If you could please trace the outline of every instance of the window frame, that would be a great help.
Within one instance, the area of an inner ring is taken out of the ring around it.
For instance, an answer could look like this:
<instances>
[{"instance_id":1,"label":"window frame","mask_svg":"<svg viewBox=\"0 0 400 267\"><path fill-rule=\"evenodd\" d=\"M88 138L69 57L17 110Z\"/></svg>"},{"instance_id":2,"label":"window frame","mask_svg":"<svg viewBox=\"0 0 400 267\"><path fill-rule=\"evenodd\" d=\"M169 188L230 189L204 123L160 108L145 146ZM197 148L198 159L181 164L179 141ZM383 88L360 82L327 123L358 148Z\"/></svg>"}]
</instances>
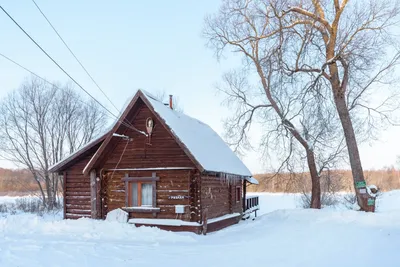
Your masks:
<instances>
[{"instance_id":1,"label":"window frame","mask_svg":"<svg viewBox=\"0 0 400 267\"><path fill-rule=\"evenodd\" d=\"M153 181L135 181L133 182L128 182L128 203L127 207L135 207L135 208L140 207L155 207L154 200L154 196L152 199L152 205L143 205L142 202L142 185L144 184L148 184L153 185ZM132 199L133 193L132 188L132 184L137 184L137 188L138 192L137 196L138 200L137 199L138 204L139 205L135 206L132 204ZM154 191L154 188L153 186L152 191L153 197L155 193Z\"/></svg>"},{"instance_id":2,"label":"window frame","mask_svg":"<svg viewBox=\"0 0 400 267\"><path fill-rule=\"evenodd\" d=\"M240 186L236 186L235 191L235 195L236 201L237 203L241 201L242 199L242 195L241 188Z\"/></svg>"},{"instance_id":3,"label":"window frame","mask_svg":"<svg viewBox=\"0 0 400 267\"><path fill-rule=\"evenodd\" d=\"M153 173L151 177L130 177L127 173L123 179L121 180L125 182L125 204L126 208L139 209L152 209L156 208L156 201L157 203L156 194L156 182L159 181L159 177L156 176L156 173ZM152 206L142 206L141 204L142 200L141 198L142 184L151 184L152 186ZM132 183L137 183L138 185L138 206L132 206Z\"/></svg>"}]
</instances>

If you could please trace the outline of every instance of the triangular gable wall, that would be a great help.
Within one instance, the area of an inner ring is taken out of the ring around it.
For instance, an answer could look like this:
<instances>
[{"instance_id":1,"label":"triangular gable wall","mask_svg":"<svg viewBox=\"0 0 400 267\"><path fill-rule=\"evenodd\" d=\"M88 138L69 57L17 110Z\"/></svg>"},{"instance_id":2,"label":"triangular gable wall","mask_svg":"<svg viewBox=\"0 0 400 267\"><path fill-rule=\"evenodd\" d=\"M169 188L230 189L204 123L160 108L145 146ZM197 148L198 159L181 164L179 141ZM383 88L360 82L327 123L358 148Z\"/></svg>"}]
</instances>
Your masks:
<instances>
[{"instance_id":1,"label":"triangular gable wall","mask_svg":"<svg viewBox=\"0 0 400 267\"><path fill-rule=\"evenodd\" d=\"M131 166L136 168L141 167L148 167L153 164L146 159L151 159L151 153L161 154L159 158L154 159L154 167L195 167L202 171L204 170L201 165L197 162L184 145L176 137L158 114L154 112L151 105L141 91L138 91L130 102L120 118L122 121L132 123L139 131L145 131L145 118L143 116L144 108L148 109L145 116L151 116L156 122L153 135L151 139L152 145L145 145L147 137L123 125L120 121L116 123L104 141L83 171L87 176L92 168L114 168L118 165L118 161L123 157L132 159L121 164L126 168ZM132 144L127 143L125 139L113 136L114 132L121 135L126 135L133 138ZM143 159L138 163L138 157ZM176 145L170 144L172 140ZM116 156L121 157L116 160ZM172 162L171 157L175 159Z\"/></svg>"}]
</instances>

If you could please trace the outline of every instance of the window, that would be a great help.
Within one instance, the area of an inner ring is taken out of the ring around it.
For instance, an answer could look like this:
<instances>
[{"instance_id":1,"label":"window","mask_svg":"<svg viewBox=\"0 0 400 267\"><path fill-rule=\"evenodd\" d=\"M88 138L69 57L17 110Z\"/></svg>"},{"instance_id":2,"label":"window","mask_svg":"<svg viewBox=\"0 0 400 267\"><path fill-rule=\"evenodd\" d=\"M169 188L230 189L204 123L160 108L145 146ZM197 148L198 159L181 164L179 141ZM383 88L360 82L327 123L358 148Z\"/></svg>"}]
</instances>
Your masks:
<instances>
[{"instance_id":1,"label":"window","mask_svg":"<svg viewBox=\"0 0 400 267\"><path fill-rule=\"evenodd\" d=\"M130 182L129 185L130 192L129 193L130 198L129 199L129 206L132 207L148 206L151 207L153 206L153 185L152 183L140 182Z\"/></svg>"},{"instance_id":2,"label":"window","mask_svg":"<svg viewBox=\"0 0 400 267\"><path fill-rule=\"evenodd\" d=\"M236 187L236 202L240 202L241 200L241 187Z\"/></svg>"},{"instance_id":3,"label":"window","mask_svg":"<svg viewBox=\"0 0 400 267\"><path fill-rule=\"evenodd\" d=\"M126 196L125 201L126 207L144 212L146 210L152 210L156 209L156 182L159 181L159 176L158 178L154 172L151 177L130 177L127 173L123 179L121 180L125 182L125 190Z\"/></svg>"}]
</instances>

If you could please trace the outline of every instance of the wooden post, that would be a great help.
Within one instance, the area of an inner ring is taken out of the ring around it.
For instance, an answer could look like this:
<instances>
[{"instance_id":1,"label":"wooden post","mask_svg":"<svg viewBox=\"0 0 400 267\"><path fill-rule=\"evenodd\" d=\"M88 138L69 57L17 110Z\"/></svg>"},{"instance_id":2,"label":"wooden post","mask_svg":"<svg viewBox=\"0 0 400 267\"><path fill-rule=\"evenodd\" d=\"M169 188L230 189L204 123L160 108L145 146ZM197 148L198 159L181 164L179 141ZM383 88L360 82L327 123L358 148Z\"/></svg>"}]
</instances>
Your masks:
<instances>
[{"instance_id":1,"label":"wooden post","mask_svg":"<svg viewBox=\"0 0 400 267\"><path fill-rule=\"evenodd\" d=\"M109 179L109 173L105 172L107 171L102 170L100 175L101 175L101 217L102 219L106 219L106 215L108 210L107 208L109 193L108 194L109 186L108 187Z\"/></svg>"},{"instance_id":2,"label":"wooden post","mask_svg":"<svg viewBox=\"0 0 400 267\"><path fill-rule=\"evenodd\" d=\"M230 184L229 185L228 197L229 209L229 213L233 213L233 203L235 202L234 198L236 193L235 191L232 195L232 190L235 190L236 192L236 188L234 187Z\"/></svg>"},{"instance_id":3,"label":"wooden post","mask_svg":"<svg viewBox=\"0 0 400 267\"><path fill-rule=\"evenodd\" d=\"M207 230L208 210L206 207L203 211L202 226L202 234L205 235L207 234Z\"/></svg>"},{"instance_id":4,"label":"wooden post","mask_svg":"<svg viewBox=\"0 0 400 267\"><path fill-rule=\"evenodd\" d=\"M101 181L100 172L99 175L96 174L96 218L99 219L102 217L101 210L102 210L101 207L102 203L101 196Z\"/></svg>"},{"instance_id":5,"label":"wooden post","mask_svg":"<svg viewBox=\"0 0 400 267\"><path fill-rule=\"evenodd\" d=\"M127 179L125 182L125 206L128 207L129 207L129 196L130 194L129 183ZM129 176L129 174L127 173L125 173L125 178L128 178Z\"/></svg>"},{"instance_id":6,"label":"wooden post","mask_svg":"<svg viewBox=\"0 0 400 267\"><path fill-rule=\"evenodd\" d=\"M157 207L156 202L157 202L156 193L157 188L156 185L156 181L154 180L152 184L152 201L153 207ZM152 174L152 178L156 178L156 172L153 172ZM157 215L155 214L152 215L155 217L154 215Z\"/></svg>"},{"instance_id":7,"label":"wooden post","mask_svg":"<svg viewBox=\"0 0 400 267\"><path fill-rule=\"evenodd\" d=\"M243 204L242 202L243 208L243 214L246 210L246 181L244 178L243 183Z\"/></svg>"},{"instance_id":8,"label":"wooden post","mask_svg":"<svg viewBox=\"0 0 400 267\"><path fill-rule=\"evenodd\" d=\"M94 169L90 171L90 179L91 205L91 218L93 219L97 219L97 185L96 172Z\"/></svg>"},{"instance_id":9,"label":"wooden post","mask_svg":"<svg viewBox=\"0 0 400 267\"><path fill-rule=\"evenodd\" d=\"M66 219L66 187L67 189L66 184L67 173L65 170L63 173L63 219Z\"/></svg>"},{"instance_id":10,"label":"wooden post","mask_svg":"<svg viewBox=\"0 0 400 267\"><path fill-rule=\"evenodd\" d=\"M202 189L202 178L201 174L198 174L197 177L197 195L197 199L196 203L197 205L197 209L198 213L197 214L199 218L199 223L203 221L202 204L202 196L203 198Z\"/></svg>"}]
</instances>

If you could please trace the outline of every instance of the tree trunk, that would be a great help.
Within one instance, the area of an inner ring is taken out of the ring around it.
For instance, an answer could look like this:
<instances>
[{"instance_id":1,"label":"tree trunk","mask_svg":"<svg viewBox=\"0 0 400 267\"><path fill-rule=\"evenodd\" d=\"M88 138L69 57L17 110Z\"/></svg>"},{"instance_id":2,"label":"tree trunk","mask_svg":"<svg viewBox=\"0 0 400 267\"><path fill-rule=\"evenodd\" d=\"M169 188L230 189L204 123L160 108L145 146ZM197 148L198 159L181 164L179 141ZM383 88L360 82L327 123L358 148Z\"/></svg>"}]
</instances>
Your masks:
<instances>
[{"instance_id":1,"label":"tree trunk","mask_svg":"<svg viewBox=\"0 0 400 267\"><path fill-rule=\"evenodd\" d=\"M307 152L307 161L311 177L312 186L311 195L311 199L310 208L319 209L321 208L321 195L320 178L316 167L314 154L313 151L309 150Z\"/></svg>"},{"instance_id":2,"label":"tree trunk","mask_svg":"<svg viewBox=\"0 0 400 267\"><path fill-rule=\"evenodd\" d=\"M33 175L34 179L38 185L41 195L42 199L42 202L45 207L46 204L46 198L43 187L42 186L38 178L34 172L32 170L31 172Z\"/></svg>"},{"instance_id":3,"label":"tree trunk","mask_svg":"<svg viewBox=\"0 0 400 267\"><path fill-rule=\"evenodd\" d=\"M51 182L50 178L48 174L45 174L46 189L47 193L47 203L46 201L47 208L48 210L52 210L54 207L54 205Z\"/></svg>"},{"instance_id":4,"label":"tree trunk","mask_svg":"<svg viewBox=\"0 0 400 267\"><path fill-rule=\"evenodd\" d=\"M54 203L55 208L59 208L58 204L59 194L58 189L59 185L59 181L58 174L55 175L53 172L51 175L53 183L53 187Z\"/></svg>"},{"instance_id":5,"label":"tree trunk","mask_svg":"<svg viewBox=\"0 0 400 267\"><path fill-rule=\"evenodd\" d=\"M354 130L344 95L341 90L337 90L334 94L335 103L343 129L348 150L349 157L352 173L357 200L358 204L363 211L374 211L376 205L368 205L368 195L366 191L366 182L365 180L361 162Z\"/></svg>"},{"instance_id":6,"label":"tree trunk","mask_svg":"<svg viewBox=\"0 0 400 267\"><path fill-rule=\"evenodd\" d=\"M258 61L254 61L260 78L267 97L272 107L278 115L282 120L283 125L289 130L292 135L302 146L305 150L307 155L307 161L310 172L312 182L311 203L310 208L321 209L321 193L320 182L315 161L314 153L312 149L307 142L301 135L291 122L287 120L285 116L272 96L271 91L261 66Z\"/></svg>"}]
</instances>

